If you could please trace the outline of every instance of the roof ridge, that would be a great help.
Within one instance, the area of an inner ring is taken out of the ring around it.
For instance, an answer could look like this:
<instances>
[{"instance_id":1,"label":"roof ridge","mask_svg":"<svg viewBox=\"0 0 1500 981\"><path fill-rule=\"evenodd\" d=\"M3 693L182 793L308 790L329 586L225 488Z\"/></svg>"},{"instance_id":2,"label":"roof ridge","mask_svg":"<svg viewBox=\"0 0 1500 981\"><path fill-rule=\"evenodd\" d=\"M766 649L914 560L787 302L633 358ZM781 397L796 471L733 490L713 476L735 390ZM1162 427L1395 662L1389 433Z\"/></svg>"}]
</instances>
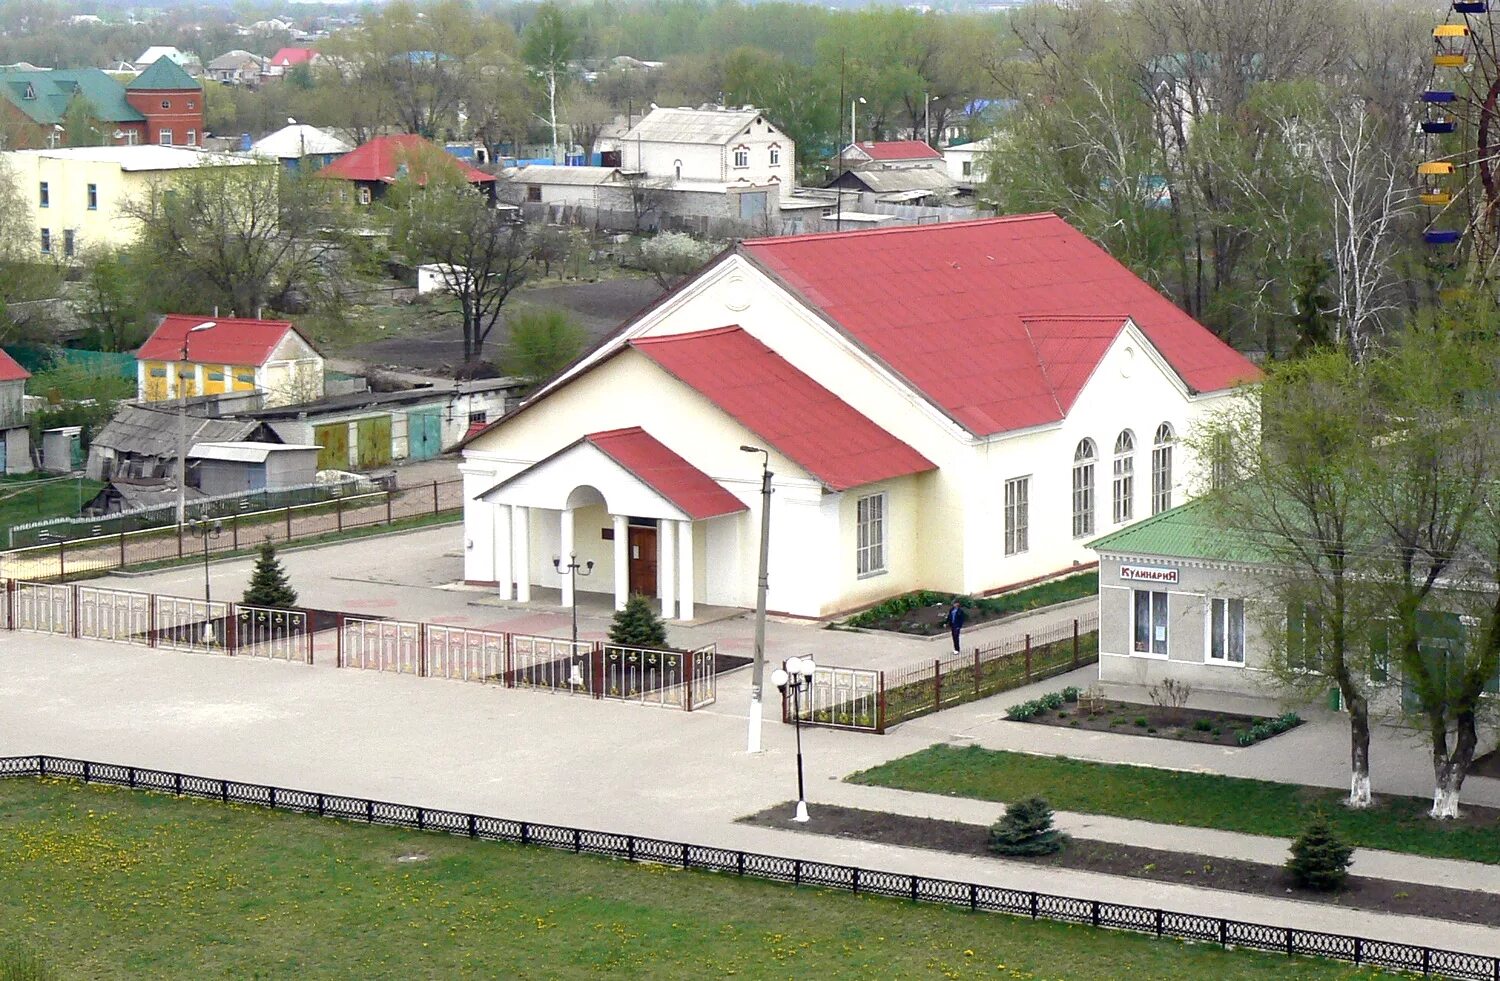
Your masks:
<instances>
[{"instance_id":1,"label":"roof ridge","mask_svg":"<svg viewBox=\"0 0 1500 981\"><path fill-rule=\"evenodd\" d=\"M992 216L938 224L899 226L871 229L858 229L847 231L804 233L800 235L746 239L739 244L743 247L750 247L802 241L811 239L828 240L927 232L942 229L953 229L993 224L1003 224L1048 219L1062 220L1055 212L1038 212L1016 215Z\"/></svg>"},{"instance_id":2,"label":"roof ridge","mask_svg":"<svg viewBox=\"0 0 1500 981\"><path fill-rule=\"evenodd\" d=\"M1178 517L1190 509L1203 504L1208 497L1204 495L1189 500L1181 504L1116 530L1087 543L1084 547L1096 551L1123 535L1139 531L1167 519Z\"/></svg>"},{"instance_id":3,"label":"roof ridge","mask_svg":"<svg viewBox=\"0 0 1500 981\"><path fill-rule=\"evenodd\" d=\"M1017 318L1024 323L1039 322L1096 321L1123 323L1134 319L1128 314L1084 314L1080 315L1062 314L1040 314L1036 315L1022 315Z\"/></svg>"},{"instance_id":4,"label":"roof ridge","mask_svg":"<svg viewBox=\"0 0 1500 981\"><path fill-rule=\"evenodd\" d=\"M1021 322L1022 328L1038 365L1038 369L1048 388L1048 393L1060 416L1065 418L1067 413L1063 408L1057 392L1057 384L1048 371L1046 362L1042 357L1037 344L1037 339L1033 337L1028 322L1023 318Z\"/></svg>"}]
</instances>

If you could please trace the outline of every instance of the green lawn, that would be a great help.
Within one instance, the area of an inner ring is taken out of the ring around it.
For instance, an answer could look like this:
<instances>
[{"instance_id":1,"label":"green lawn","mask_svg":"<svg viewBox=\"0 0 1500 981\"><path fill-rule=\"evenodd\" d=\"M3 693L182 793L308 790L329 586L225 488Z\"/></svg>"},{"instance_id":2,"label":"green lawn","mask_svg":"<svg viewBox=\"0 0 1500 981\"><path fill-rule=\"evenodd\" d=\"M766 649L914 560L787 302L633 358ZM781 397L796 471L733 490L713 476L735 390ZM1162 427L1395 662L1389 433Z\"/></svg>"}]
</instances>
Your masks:
<instances>
[{"instance_id":1,"label":"green lawn","mask_svg":"<svg viewBox=\"0 0 1500 981\"><path fill-rule=\"evenodd\" d=\"M0 480L0 533L7 532L11 526L53 517L78 515L80 504L95 496L104 484L85 479L46 480L10 477ZM8 536L0 535L0 547L8 547Z\"/></svg>"},{"instance_id":2,"label":"green lawn","mask_svg":"<svg viewBox=\"0 0 1500 981\"><path fill-rule=\"evenodd\" d=\"M1500 864L1500 828L1493 822L1438 823L1425 816L1430 803L1420 798L1378 796L1377 807L1356 812L1343 807L1344 792L1298 785L1118 764L1107 764L986 749L937 745L850 776L852 782L1002 802L1035 795L1045 798L1055 809L1272 836L1296 837L1312 814L1320 809L1344 837L1354 845L1422 855Z\"/></svg>"},{"instance_id":3,"label":"green lawn","mask_svg":"<svg viewBox=\"0 0 1500 981\"><path fill-rule=\"evenodd\" d=\"M1123 978L1314 979L1373 976L1345 965L1193 946L1132 935L647 866L525 848L69 783L8 778L0 785L0 949L19 939L47 959L60 977L581 977L608 974L642 978L771 977Z\"/></svg>"}]
</instances>

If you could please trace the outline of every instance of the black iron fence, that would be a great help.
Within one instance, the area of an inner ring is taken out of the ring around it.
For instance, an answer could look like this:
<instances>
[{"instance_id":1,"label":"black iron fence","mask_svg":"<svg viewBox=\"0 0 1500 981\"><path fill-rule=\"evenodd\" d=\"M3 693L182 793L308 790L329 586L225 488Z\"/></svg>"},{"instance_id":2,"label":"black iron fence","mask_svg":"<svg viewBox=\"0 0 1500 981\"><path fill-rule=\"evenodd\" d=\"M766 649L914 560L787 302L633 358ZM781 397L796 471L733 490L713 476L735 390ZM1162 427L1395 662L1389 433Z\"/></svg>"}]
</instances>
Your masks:
<instances>
[{"instance_id":1,"label":"black iron fence","mask_svg":"<svg viewBox=\"0 0 1500 981\"><path fill-rule=\"evenodd\" d=\"M1500 958L1411 944L1233 920L1225 918L963 882L623 834L543 824L353 797L203 777L137 767L46 756L0 757L0 777L63 778L375 824L643 862L879 896L1119 930L1249 950L1321 957L1380 968L1475 981L1500 981Z\"/></svg>"}]
</instances>

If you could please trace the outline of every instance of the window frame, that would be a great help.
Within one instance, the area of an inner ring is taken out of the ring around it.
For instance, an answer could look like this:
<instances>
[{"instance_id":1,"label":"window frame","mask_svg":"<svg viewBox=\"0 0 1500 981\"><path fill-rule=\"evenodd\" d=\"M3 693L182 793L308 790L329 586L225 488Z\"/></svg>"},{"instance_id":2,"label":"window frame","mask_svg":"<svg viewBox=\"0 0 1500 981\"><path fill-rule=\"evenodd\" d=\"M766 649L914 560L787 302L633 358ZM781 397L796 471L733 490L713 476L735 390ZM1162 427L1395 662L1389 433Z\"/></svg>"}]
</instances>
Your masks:
<instances>
[{"instance_id":1,"label":"window frame","mask_svg":"<svg viewBox=\"0 0 1500 981\"><path fill-rule=\"evenodd\" d=\"M748 146L742 145L732 148L732 165L734 169L747 169L750 165L750 152Z\"/></svg>"},{"instance_id":2,"label":"window frame","mask_svg":"<svg viewBox=\"0 0 1500 981\"><path fill-rule=\"evenodd\" d=\"M1172 508L1172 492L1175 439L1175 428L1168 422L1164 421L1158 426L1153 440L1151 474L1152 516Z\"/></svg>"},{"instance_id":3,"label":"window frame","mask_svg":"<svg viewBox=\"0 0 1500 981\"><path fill-rule=\"evenodd\" d=\"M888 492L880 491L855 498L855 554L856 576L860 579L870 578L888 573L889 567L887 544L889 540L888 513ZM867 513L872 502L877 513L870 517Z\"/></svg>"},{"instance_id":4,"label":"window frame","mask_svg":"<svg viewBox=\"0 0 1500 981\"><path fill-rule=\"evenodd\" d=\"M70 259L76 255L76 237L75 230L70 228L63 229L63 256Z\"/></svg>"},{"instance_id":5,"label":"window frame","mask_svg":"<svg viewBox=\"0 0 1500 981\"><path fill-rule=\"evenodd\" d=\"M193 147L197 146L197 131L194 129L187 129L185 136L185 145L188 146Z\"/></svg>"},{"instance_id":6,"label":"window frame","mask_svg":"<svg viewBox=\"0 0 1500 981\"><path fill-rule=\"evenodd\" d=\"M1131 656L1167 660L1170 656L1170 594L1164 590L1133 588L1131 600ZM1143 650L1140 645L1142 598L1145 598L1146 626L1146 646ZM1156 650L1160 633L1160 651Z\"/></svg>"},{"instance_id":7,"label":"window frame","mask_svg":"<svg viewBox=\"0 0 1500 981\"><path fill-rule=\"evenodd\" d=\"M42 227L39 229L40 235L40 250L42 255L51 255L53 251L52 248L52 242L51 231L49 227Z\"/></svg>"},{"instance_id":8,"label":"window frame","mask_svg":"<svg viewBox=\"0 0 1500 981\"><path fill-rule=\"evenodd\" d=\"M1114 524L1119 525L1133 521L1134 475L1133 468L1136 445L1133 430L1125 429L1117 436L1112 463L1112 515Z\"/></svg>"},{"instance_id":9,"label":"window frame","mask_svg":"<svg viewBox=\"0 0 1500 981\"><path fill-rule=\"evenodd\" d=\"M1005 480L1003 488L1003 555L1008 556L1024 554L1029 551L1029 484L1031 474Z\"/></svg>"},{"instance_id":10,"label":"window frame","mask_svg":"<svg viewBox=\"0 0 1500 981\"><path fill-rule=\"evenodd\" d=\"M50 185L49 181L39 181L38 200L39 198L39 208L50 208Z\"/></svg>"},{"instance_id":11,"label":"window frame","mask_svg":"<svg viewBox=\"0 0 1500 981\"><path fill-rule=\"evenodd\" d=\"M172 129L163 128L158 131L158 145L163 146L172 146L174 134Z\"/></svg>"},{"instance_id":12,"label":"window frame","mask_svg":"<svg viewBox=\"0 0 1500 981\"><path fill-rule=\"evenodd\" d=\"M1229 667L1242 668L1246 667L1247 624L1244 598L1224 596L1210 596L1205 607L1205 644L1204 659L1206 664ZM1238 624L1238 660L1233 655L1233 642L1236 638L1232 628L1237 618ZM1217 643L1221 649L1220 655L1216 656L1213 651ZM1237 617L1235 611L1237 605L1238 609Z\"/></svg>"},{"instance_id":13,"label":"window frame","mask_svg":"<svg viewBox=\"0 0 1500 981\"><path fill-rule=\"evenodd\" d=\"M1071 473L1072 539L1087 538L1095 533L1096 487L1096 466L1098 459L1097 446L1091 438L1086 437L1076 444Z\"/></svg>"},{"instance_id":14,"label":"window frame","mask_svg":"<svg viewBox=\"0 0 1500 981\"><path fill-rule=\"evenodd\" d=\"M90 183L86 185L86 210L93 211L98 211L98 187L97 183Z\"/></svg>"}]
</instances>

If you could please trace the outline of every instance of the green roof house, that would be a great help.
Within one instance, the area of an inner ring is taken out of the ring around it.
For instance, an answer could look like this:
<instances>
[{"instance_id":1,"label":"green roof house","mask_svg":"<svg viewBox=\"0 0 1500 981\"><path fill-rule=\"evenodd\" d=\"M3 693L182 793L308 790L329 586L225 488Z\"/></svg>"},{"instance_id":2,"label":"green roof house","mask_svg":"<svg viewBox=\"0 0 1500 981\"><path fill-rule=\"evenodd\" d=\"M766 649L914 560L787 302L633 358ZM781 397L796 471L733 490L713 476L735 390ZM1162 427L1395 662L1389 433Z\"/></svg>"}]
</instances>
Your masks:
<instances>
[{"instance_id":1,"label":"green roof house","mask_svg":"<svg viewBox=\"0 0 1500 981\"><path fill-rule=\"evenodd\" d=\"M202 135L202 86L175 63L161 58L125 86L100 69L0 70L0 94L3 98L4 118L0 130L5 149L28 149L75 145L131 145L136 144L197 145Z\"/></svg>"}]
</instances>

